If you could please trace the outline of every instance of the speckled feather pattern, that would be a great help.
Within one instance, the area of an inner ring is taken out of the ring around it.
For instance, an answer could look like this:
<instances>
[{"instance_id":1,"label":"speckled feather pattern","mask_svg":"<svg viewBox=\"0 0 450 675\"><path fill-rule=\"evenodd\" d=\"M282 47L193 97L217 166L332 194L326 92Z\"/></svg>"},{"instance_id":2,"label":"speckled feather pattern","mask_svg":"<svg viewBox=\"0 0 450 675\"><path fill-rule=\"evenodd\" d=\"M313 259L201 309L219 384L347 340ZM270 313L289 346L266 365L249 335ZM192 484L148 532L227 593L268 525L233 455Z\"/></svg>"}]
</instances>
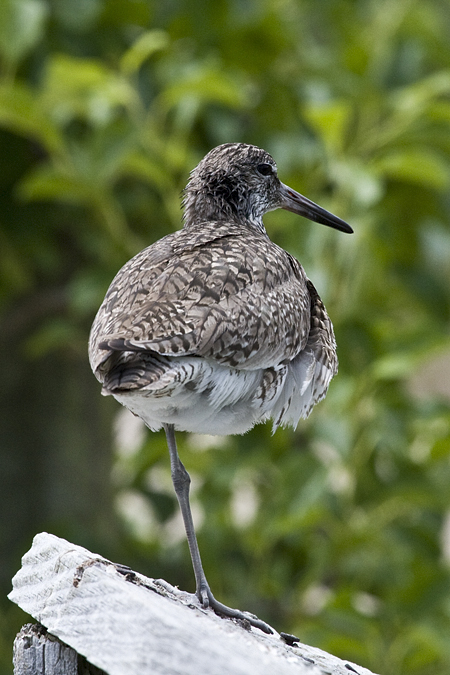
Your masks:
<instances>
[{"instance_id":1,"label":"speckled feather pattern","mask_svg":"<svg viewBox=\"0 0 450 675\"><path fill-rule=\"evenodd\" d=\"M111 394L143 419L150 428L157 429L164 424L174 424L176 429L215 434L243 433L257 423L272 418L274 425L296 425L300 417L306 417L316 402L325 396L330 381L337 370L336 346L332 326L322 302L298 261L270 240L262 224L261 214L278 206L275 181L270 190L252 169L256 162L266 162L275 168L273 158L258 147L230 145L230 153L237 147L251 148L250 154L235 169L224 145L225 158L215 148L193 173L185 195L185 223L183 229L167 236L140 252L121 269L111 284L92 327L89 350L92 369L102 383L104 394ZM208 162L215 162L214 151L224 166L210 181L206 190Z\"/></svg>"}]
</instances>

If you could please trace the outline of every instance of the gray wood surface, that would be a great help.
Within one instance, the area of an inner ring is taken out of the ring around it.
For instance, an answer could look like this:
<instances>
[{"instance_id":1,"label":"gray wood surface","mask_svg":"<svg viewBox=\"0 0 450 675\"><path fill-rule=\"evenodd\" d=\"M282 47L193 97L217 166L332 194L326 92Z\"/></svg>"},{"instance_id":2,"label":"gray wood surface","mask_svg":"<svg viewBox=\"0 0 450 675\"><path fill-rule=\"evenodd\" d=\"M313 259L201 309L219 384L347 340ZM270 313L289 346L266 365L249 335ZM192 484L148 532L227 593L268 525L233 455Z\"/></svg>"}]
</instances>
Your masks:
<instances>
[{"instance_id":1,"label":"gray wood surface","mask_svg":"<svg viewBox=\"0 0 450 675\"><path fill-rule=\"evenodd\" d=\"M329 675L372 675L367 669L341 660L320 650L301 644L289 647L277 633L269 637L256 629L248 630L243 626L199 607L194 596L175 589L162 580L152 580L46 532L34 537L33 546L22 559L22 567L13 579L13 590L8 597L47 628L49 632L109 675L225 675ZM18 670L16 675L54 675L63 671ZM17 654L23 647L16 643ZM67 665L66 675L73 675Z\"/></svg>"},{"instance_id":2,"label":"gray wood surface","mask_svg":"<svg viewBox=\"0 0 450 675\"><path fill-rule=\"evenodd\" d=\"M14 641L14 675L106 675L103 671L90 664L85 658L78 655L76 651L47 632L46 628L39 624L25 624Z\"/></svg>"},{"instance_id":3,"label":"gray wood surface","mask_svg":"<svg viewBox=\"0 0 450 675\"><path fill-rule=\"evenodd\" d=\"M26 624L17 636L14 645L14 675L78 675L78 657L75 651L55 638L49 636L43 627L30 624Z\"/></svg>"}]
</instances>

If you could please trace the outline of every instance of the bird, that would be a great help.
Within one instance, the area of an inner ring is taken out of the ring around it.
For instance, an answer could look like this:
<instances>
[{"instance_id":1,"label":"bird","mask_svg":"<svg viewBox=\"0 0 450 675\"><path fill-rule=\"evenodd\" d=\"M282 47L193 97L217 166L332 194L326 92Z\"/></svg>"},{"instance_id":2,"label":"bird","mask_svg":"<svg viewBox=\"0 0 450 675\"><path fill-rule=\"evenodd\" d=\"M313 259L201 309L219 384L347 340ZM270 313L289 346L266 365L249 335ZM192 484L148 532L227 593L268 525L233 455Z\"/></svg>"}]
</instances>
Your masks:
<instances>
[{"instance_id":1,"label":"bird","mask_svg":"<svg viewBox=\"0 0 450 675\"><path fill-rule=\"evenodd\" d=\"M182 514L196 582L195 594L202 608L210 607L221 616L242 620L270 634L272 627L251 613L227 607L213 596L203 569L189 501L190 478L177 453L175 430L214 435L243 434L259 423L272 420L274 430L280 426L296 426L325 395L338 366L334 329L321 299L298 260L270 240L263 223L264 213L281 208L348 234L354 231L347 223L279 181L275 160L264 149L244 143L226 143L213 148L191 172L183 196L183 227L153 243L128 261L115 276L93 322L89 340L89 363L105 395L110 395L141 419L151 431L165 430L170 459L172 481Z\"/></svg>"}]
</instances>

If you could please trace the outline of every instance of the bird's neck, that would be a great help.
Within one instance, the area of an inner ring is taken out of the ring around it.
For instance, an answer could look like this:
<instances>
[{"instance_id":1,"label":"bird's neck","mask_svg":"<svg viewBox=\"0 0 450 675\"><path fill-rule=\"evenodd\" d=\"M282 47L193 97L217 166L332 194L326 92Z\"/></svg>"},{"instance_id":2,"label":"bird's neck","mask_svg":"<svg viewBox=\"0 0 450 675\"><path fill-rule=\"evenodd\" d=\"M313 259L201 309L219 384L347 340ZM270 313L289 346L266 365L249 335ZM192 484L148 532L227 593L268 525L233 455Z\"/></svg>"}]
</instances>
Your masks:
<instances>
[{"instance_id":1,"label":"bird's neck","mask_svg":"<svg viewBox=\"0 0 450 675\"><path fill-rule=\"evenodd\" d=\"M216 195L212 195L193 191L188 191L185 195L183 204L184 208L184 227L188 229L193 228L206 222L227 222L246 227L250 227L266 234L266 232L261 215L239 209L234 202L222 199Z\"/></svg>"}]
</instances>

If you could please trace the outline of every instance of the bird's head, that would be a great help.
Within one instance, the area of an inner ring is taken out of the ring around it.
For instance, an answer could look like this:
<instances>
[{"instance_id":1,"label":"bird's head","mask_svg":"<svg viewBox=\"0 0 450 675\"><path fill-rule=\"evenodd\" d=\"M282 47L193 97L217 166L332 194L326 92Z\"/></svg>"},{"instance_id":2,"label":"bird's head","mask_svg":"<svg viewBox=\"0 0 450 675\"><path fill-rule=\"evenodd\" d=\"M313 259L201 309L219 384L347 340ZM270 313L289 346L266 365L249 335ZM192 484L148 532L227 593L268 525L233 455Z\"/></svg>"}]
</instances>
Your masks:
<instances>
[{"instance_id":1,"label":"bird's head","mask_svg":"<svg viewBox=\"0 0 450 675\"><path fill-rule=\"evenodd\" d=\"M352 228L345 222L282 183L278 177L276 164L270 154L256 146L239 143L218 145L205 156L191 173L188 183L185 189L183 202L185 225L189 225L214 220L221 221L248 222L264 232L262 216L269 211L282 208L347 233L353 232Z\"/></svg>"}]
</instances>

